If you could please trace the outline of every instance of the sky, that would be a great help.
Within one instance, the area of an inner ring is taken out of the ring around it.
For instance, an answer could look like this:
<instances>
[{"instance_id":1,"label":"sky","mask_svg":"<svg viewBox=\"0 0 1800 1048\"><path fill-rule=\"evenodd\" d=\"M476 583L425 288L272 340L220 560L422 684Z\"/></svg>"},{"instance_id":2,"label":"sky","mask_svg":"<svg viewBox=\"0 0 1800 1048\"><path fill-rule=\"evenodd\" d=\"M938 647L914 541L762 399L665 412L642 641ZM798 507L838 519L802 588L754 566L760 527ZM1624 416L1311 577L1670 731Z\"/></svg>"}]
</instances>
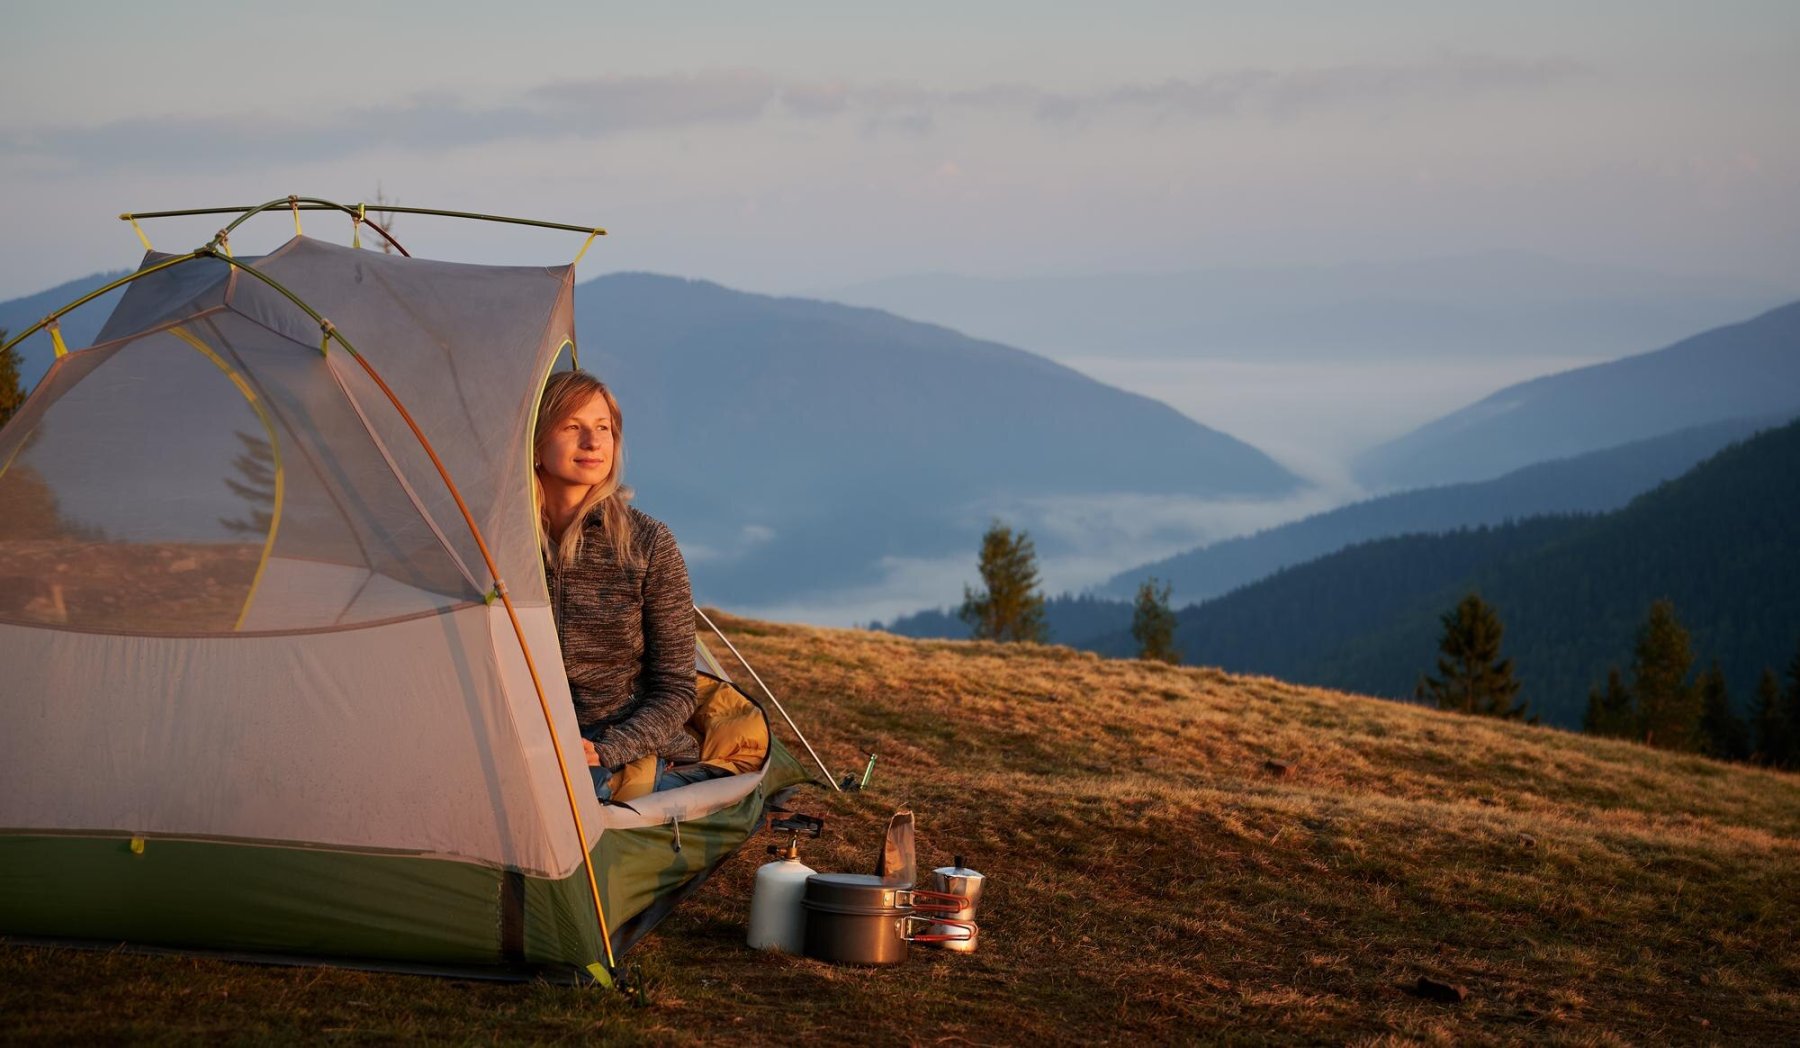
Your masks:
<instances>
[{"instance_id":1,"label":"sky","mask_svg":"<svg viewBox=\"0 0 1800 1048\"><path fill-rule=\"evenodd\" d=\"M706 278L749 290L796 293L921 271L1011 276L1351 262L1509 249L1589 262L1794 282L1800 263L1800 8L1792 2L1368 3L621 3L54 3L13 0L6 6L0 117L0 298L135 262L140 247L118 212L258 202L294 193L355 202L382 190L400 203L516 214L608 228L581 275L636 268ZM405 216L395 231L419 255L511 262L565 262L580 237ZM185 249L205 241L216 218L145 223L158 248ZM270 216L233 242L241 250L280 242L292 223ZM348 223L309 215L307 233L347 239Z\"/></svg>"}]
</instances>

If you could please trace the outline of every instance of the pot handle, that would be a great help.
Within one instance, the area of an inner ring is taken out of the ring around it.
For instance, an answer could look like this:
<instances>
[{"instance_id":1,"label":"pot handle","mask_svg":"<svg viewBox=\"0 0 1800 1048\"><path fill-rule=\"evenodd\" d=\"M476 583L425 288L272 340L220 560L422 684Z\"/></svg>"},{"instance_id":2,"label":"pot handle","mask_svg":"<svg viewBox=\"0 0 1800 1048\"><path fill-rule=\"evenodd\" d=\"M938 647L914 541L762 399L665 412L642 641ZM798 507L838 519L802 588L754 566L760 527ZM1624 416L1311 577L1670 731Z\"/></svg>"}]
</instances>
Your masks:
<instances>
[{"instance_id":1,"label":"pot handle","mask_svg":"<svg viewBox=\"0 0 1800 1048\"><path fill-rule=\"evenodd\" d=\"M961 932L961 934L927 933L919 934L906 934L903 930L902 938L910 942L928 943L935 942L960 942L973 940L975 933L975 926L973 922L934 918L910 913L904 917L904 921L917 921L930 926L945 926Z\"/></svg>"},{"instance_id":2,"label":"pot handle","mask_svg":"<svg viewBox=\"0 0 1800 1048\"><path fill-rule=\"evenodd\" d=\"M970 906L971 902L967 897L941 892L919 889L909 890L912 907L916 910L928 913L954 913ZM940 900L935 902L922 900Z\"/></svg>"}]
</instances>

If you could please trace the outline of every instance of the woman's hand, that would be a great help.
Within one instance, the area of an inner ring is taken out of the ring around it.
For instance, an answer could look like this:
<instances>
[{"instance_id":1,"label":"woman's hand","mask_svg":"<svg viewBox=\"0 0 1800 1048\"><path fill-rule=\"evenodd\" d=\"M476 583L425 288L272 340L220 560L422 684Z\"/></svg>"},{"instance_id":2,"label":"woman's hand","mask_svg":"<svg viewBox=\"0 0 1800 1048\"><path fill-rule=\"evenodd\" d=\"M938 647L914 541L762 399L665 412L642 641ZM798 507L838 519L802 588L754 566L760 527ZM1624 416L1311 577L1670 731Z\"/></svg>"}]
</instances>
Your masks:
<instances>
[{"instance_id":1,"label":"woman's hand","mask_svg":"<svg viewBox=\"0 0 1800 1048\"><path fill-rule=\"evenodd\" d=\"M584 737L582 742L586 765L590 767L596 767L600 766L600 760L596 748L593 743Z\"/></svg>"}]
</instances>

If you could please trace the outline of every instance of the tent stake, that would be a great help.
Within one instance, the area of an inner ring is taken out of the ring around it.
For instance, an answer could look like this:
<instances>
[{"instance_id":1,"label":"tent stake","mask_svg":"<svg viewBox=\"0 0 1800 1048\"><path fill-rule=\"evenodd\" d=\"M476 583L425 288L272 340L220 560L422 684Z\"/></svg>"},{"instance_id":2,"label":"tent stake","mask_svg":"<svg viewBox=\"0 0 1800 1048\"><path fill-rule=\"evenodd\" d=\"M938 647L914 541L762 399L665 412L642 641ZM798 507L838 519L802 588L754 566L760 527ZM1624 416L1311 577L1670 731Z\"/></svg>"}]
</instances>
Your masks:
<instances>
[{"instance_id":1,"label":"tent stake","mask_svg":"<svg viewBox=\"0 0 1800 1048\"><path fill-rule=\"evenodd\" d=\"M777 698L734 644L696 603L694 610L701 618L726 645L731 652L744 666L768 698L772 702L824 774L827 781L835 791L842 792L842 788Z\"/></svg>"}]
</instances>

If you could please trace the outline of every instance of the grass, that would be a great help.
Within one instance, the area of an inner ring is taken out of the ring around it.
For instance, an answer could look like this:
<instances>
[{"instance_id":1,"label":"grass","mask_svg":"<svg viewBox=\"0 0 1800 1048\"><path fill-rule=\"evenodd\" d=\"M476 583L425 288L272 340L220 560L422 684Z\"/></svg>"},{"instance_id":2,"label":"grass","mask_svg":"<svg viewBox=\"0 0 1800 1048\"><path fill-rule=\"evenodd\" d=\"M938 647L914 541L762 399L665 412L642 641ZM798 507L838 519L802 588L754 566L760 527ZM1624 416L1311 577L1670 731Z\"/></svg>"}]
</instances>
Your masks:
<instances>
[{"instance_id":1,"label":"grass","mask_svg":"<svg viewBox=\"0 0 1800 1048\"><path fill-rule=\"evenodd\" d=\"M1101 1042L1567 1043L1784 1042L1800 1024L1800 778L1546 729L1487 721L1209 670L1109 660L1061 648L913 641L877 634L724 621L841 776L873 745L881 756L868 793L801 792L798 807L827 818L826 836L803 852L817 870L869 869L888 815L903 803L916 811L923 869L963 854L989 877L979 953L959 956L920 948L900 967L866 971L750 952L741 943L756 848L733 860L634 954L643 998L573 987L491 985L321 969L282 969L171 957L0 946L0 1039L268 1040L675 1043L1067 1044ZM1421 975L1468 988L1462 1004L1437 1003L1411 993Z\"/></svg>"}]
</instances>

